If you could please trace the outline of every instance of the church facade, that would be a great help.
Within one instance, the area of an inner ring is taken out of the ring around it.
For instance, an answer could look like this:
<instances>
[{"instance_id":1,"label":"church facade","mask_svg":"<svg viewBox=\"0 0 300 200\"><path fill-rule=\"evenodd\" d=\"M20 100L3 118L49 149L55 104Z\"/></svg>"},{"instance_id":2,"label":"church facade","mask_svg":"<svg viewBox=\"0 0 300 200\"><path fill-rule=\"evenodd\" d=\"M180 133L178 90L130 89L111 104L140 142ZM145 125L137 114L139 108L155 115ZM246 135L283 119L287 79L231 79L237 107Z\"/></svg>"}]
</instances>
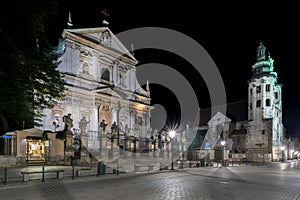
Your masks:
<instances>
[{"instance_id":1,"label":"church facade","mask_svg":"<svg viewBox=\"0 0 300 200\"><path fill-rule=\"evenodd\" d=\"M133 56L114 35L107 26L98 28L72 29L65 29L62 34L63 38L60 43L57 53L60 53L58 69L61 73L65 82L65 100L60 102L52 109L44 109L44 114L42 130L50 130L54 132L61 131L65 128L66 122L64 119L68 119L72 121L68 126L70 132L67 134L66 151L66 157L73 155L74 143L75 137L79 137L81 143L77 149L80 149L79 156L83 162L89 162L90 154L98 159L105 159L111 154L112 156L116 150L113 150L114 144L118 145L122 148L128 150L135 151L138 147L135 141L141 138L149 138L150 128L150 97L149 84L144 90L138 83L136 77L136 65L138 62Z\"/></svg>"}]
</instances>

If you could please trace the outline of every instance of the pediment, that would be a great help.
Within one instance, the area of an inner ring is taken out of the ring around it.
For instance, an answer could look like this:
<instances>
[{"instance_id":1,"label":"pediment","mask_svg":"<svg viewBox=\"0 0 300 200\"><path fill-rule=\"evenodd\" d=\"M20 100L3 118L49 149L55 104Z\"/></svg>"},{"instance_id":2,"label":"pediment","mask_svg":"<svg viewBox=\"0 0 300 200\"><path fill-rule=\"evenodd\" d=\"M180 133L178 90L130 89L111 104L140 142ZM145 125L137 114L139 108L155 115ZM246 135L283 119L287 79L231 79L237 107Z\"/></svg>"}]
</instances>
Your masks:
<instances>
[{"instance_id":1,"label":"pediment","mask_svg":"<svg viewBox=\"0 0 300 200\"><path fill-rule=\"evenodd\" d=\"M134 57L126 48L121 42L111 31L108 27L100 27L99 28L95 28L73 29L65 29L63 33L63 37L66 38L79 39L88 46L92 45L94 46L98 46L114 52L127 57L137 63L137 61Z\"/></svg>"},{"instance_id":2,"label":"pediment","mask_svg":"<svg viewBox=\"0 0 300 200\"><path fill-rule=\"evenodd\" d=\"M222 123L231 122L231 119L227 117L227 116L220 112L217 112L211 119L208 123L209 125Z\"/></svg>"},{"instance_id":3,"label":"pediment","mask_svg":"<svg viewBox=\"0 0 300 200\"><path fill-rule=\"evenodd\" d=\"M125 99L130 95L128 94L127 93L120 90L109 88L105 87L107 88L99 88L95 90L95 92L101 94L113 97L120 99Z\"/></svg>"}]
</instances>

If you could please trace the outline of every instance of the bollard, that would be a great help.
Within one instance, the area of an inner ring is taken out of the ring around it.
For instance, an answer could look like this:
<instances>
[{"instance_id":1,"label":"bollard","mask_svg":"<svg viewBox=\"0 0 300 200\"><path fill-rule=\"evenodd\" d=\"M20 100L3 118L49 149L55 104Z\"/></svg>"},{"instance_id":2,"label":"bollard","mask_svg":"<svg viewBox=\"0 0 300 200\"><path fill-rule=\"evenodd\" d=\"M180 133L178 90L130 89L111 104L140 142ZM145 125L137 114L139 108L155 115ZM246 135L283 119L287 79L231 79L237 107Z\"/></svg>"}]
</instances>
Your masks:
<instances>
[{"instance_id":1,"label":"bollard","mask_svg":"<svg viewBox=\"0 0 300 200\"><path fill-rule=\"evenodd\" d=\"M7 183L7 168L5 166L4 171L4 179L3 184L6 185Z\"/></svg>"},{"instance_id":2,"label":"bollard","mask_svg":"<svg viewBox=\"0 0 300 200\"><path fill-rule=\"evenodd\" d=\"M101 163L99 162L98 161L97 170L97 176L96 174L97 178L100 174L101 167Z\"/></svg>"},{"instance_id":3,"label":"bollard","mask_svg":"<svg viewBox=\"0 0 300 200\"><path fill-rule=\"evenodd\" d=\"M44 173L44 165L42 168L42 182L46 181L45 180Z\"/></svg>"},{"instance_id":4,"label":"bollard","mask_svg":"<svg viewBox=\"0 0 300 200\"><path fill-rule=\"evenodd\" d=\"M75 177L75 171L74 166L74 162L72 162L72 179L76 178ZM73 159L73 158L72 157L72 159Z\"/></svg>"}]
</instances>

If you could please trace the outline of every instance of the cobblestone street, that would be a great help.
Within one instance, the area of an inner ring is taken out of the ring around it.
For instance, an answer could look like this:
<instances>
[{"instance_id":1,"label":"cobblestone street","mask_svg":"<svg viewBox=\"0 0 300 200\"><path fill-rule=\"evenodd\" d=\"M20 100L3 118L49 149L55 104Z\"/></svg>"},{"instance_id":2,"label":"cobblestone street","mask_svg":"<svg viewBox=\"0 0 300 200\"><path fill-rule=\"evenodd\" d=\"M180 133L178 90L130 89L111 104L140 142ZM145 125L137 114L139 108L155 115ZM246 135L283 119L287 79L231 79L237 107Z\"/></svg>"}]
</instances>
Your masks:
<instances>
[{"instance_id":1,"label":"cobblestone street","mask_svg":"<svg viewBox=\"0 0 300 200\"><path fill-rule=\"evenodd\" d=\"M300 199L300 185L299 162L295 162L270 164L262 166L232 167L204 168L196 168L181 170L158 172L148 174L144 173L135 174L131 173L120 174L119 176L111 175L84 177L72 179L69 177L62 179L48 179L44 182L37 180L30 181L27 183L21 183L3 186L0 187L0 199L20 200L23 199L39 200L44 199L62 199L66 200L70 199L104 199L108 200L119 199L125 200L140 199L160 199L167 200L171 199L200 200L226 199L230 200L239 199L272 200L276 199L281 200L295 200Z\"/></svg>"}]
</instances>

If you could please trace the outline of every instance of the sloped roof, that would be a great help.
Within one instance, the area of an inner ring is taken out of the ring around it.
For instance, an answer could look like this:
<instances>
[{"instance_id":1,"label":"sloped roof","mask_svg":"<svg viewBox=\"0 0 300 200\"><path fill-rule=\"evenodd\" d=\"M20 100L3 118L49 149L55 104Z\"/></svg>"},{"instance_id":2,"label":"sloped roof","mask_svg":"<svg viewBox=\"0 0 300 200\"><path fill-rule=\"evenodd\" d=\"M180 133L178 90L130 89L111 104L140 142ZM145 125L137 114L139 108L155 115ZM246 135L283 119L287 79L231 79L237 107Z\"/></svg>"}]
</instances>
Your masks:
<instances>
[{"instance_id":1,"label":"sloped roof","mask_svg":"<svg viewBox=\"0 0 300 200\"><path fill-rule=\"evenodd\" d=\"M12 132L8 132L3 135L3 136L6 135L15 136L17 131L22 131L26 132L26 136L29 137L42 137L43 131L43 130L36 128L29 128L31 129L17 130Z\"/></svg>"},{"instance_id":2,"label":"sloped roof","mask_svg":"<svg viewBox=\"0 0 300 200\"><path fill-rule=\"evenodd\" d=\"M65 29L63 32L62 36L65 38L73 39L77 39L76 41L82 42L83 44L87 46L91 46L109 50L110 51L128 58L137 65L137 61L138 62L134 57L126 48L117 38L111 31L108 27L99 27L97 28L93 28L71 29ZM106 33L105 37L102 35ZM104 40L108 41L110 42L104 42L106 41Z\"/></svg>"}]
</instances>

